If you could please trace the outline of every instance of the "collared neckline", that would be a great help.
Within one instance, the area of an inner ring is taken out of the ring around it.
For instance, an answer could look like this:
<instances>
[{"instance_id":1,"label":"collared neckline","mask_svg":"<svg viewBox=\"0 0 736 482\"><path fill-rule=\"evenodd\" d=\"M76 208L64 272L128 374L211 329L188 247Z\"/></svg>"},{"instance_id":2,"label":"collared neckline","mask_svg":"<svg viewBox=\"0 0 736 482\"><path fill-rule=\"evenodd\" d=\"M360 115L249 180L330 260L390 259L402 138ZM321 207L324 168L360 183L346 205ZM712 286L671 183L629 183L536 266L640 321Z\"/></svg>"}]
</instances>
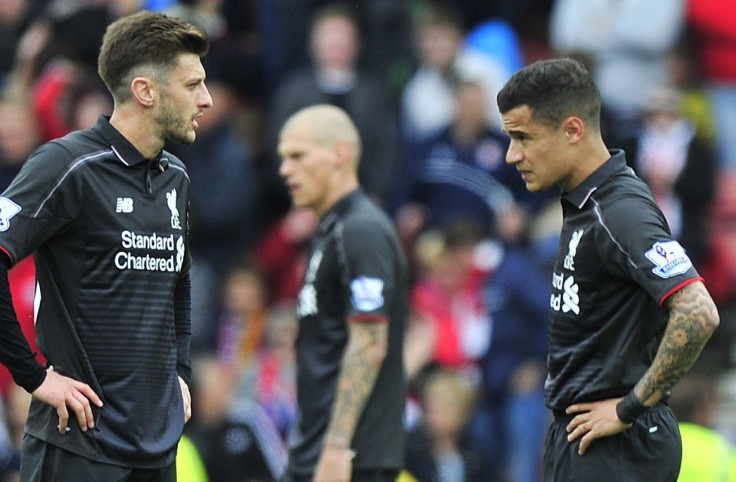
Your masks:
<instances>
[{"instance_id":1,"label":"collared neckline","mask_svg":"<svg viewBox=\"0 0 736 482\"><path fill-rule=\"evenodd\" d=\"M327 233L332 227L337 219L338 219L349 210L352 205L356 202L359 197L362 197L363 193L362 189L359 187L336 202L321 218L318 229L319 233L322 234Z\"/></svg>"},{"instance_id":2,"label":"collared neckline","mask_svg":"<svg viewBox=\"0 0 736 482\"><path fill-rule=\"evenodd\" d=\"M614 150L609 150L611 156L608 160L585 179L582 183L569 193L562 193L562 198L581 209L592 194L595 191L609 179L615 173L627 168L626 160L624 151L619 148Z\"/></svg>"},{"instance_id":3,"label":"collared neckline","mask_svg":"<svg viewBox=\"0 0 736 482\"><path fill-rule=\"evenodd\" d=\"M117 158L125 165L134 165L146 162L158 164L162 155L162 151L153 159L148 159L143 156L130 141L125 138L115 127L110 124L110 116L104 114L99 116L98 121L94 128L111 146Z\"/></svg>"}]
</instances>

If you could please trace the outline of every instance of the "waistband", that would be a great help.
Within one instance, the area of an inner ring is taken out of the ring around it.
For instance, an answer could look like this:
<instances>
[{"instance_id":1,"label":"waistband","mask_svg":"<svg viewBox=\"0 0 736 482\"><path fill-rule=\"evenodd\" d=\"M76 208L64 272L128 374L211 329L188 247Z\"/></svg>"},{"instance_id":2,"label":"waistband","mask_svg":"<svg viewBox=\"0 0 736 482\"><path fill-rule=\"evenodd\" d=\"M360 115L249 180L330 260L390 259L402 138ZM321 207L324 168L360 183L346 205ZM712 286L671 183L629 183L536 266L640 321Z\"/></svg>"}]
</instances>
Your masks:
<instances>
[{"instance_id":1,"label":"waistband","mask_svg":"<svg viewBox=\"0 0 736 482\"><path fill-rule=\"evenodd\" d=\"M583 412L579 412L568 414L563 411L553 409L552 412L554 417L554 421L558 423L563 423L567 424L577 415ZM651 407L646 410L642 415L644 414L668 405L667 400L662 398L658 403Z\"/></svg>"}]
</instances>

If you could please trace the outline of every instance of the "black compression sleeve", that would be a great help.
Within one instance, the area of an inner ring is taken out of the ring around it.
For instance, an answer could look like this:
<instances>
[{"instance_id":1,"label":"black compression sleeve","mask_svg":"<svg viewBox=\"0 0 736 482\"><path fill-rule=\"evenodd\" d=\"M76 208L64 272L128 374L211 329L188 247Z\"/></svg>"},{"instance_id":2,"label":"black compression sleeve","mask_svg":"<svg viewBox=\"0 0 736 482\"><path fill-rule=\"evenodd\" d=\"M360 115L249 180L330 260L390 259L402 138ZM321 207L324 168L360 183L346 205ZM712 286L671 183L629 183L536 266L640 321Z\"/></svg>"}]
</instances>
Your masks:
<instances>
[{"instance_id":1,"label":"black compression sleeve","mask_svg":"<svg viewBox=\"0 0 736 482\"><path fill-rule=\"evenodd\" d=\"M16 384L20 386L30 393L36 390L44 380L46 376L45 368L36 360L36 355L31 349L18 321L13 305L8 276L10 261L6 254L0 253L0 361L11 373Z\"/></svg>"},{"instance_id":2,"label":"black compression sleeve","mask_svg":"<svg viewBox=\"0 0 736 482\"><path fill-rule=\"evenodd\" d=\"M174 293L174 304L175 330L177 346L177 374L189 385L191 385L192 370L190 358L191 328L191 279L188 274L179 279L176 285Z\"/></svg>"}]
</instances>

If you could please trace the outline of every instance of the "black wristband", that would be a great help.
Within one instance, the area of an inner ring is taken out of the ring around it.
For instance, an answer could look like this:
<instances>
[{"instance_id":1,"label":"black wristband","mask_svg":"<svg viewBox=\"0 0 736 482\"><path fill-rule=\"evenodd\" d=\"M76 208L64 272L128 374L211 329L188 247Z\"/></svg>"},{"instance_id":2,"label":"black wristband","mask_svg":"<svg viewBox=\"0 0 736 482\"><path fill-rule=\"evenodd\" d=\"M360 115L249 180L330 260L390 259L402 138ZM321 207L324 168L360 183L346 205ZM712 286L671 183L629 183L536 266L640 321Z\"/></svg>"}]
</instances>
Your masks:
<instances>
[{"instance_id":1,"label":"black wristband","mask_svg":"<svg viewBox=\"0 0 736 482\"><path fill-rule=\"evenodd\" d=\"M623 422L627 424L633 423L637 417L650 408L639 401L633 389L616 405L616 410L618 418Z\"/></svg>"}]
</instances>

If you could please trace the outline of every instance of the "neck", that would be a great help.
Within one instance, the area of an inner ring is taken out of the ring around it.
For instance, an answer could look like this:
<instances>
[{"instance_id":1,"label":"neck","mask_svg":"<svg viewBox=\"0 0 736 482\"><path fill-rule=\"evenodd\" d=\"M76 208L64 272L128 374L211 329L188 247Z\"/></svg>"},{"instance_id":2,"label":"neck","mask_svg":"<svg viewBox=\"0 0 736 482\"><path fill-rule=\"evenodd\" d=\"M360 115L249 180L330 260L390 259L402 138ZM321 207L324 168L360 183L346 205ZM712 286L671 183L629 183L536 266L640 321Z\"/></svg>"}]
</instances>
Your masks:
<instances>
[{"instance_id":1,"label":"neck","mask_svg":"<svg viewBox=\"0 0 736 482\"><path fill-rule=\"evenodd\" d=\"M609 159L612 156L601 138L586 144L579 145L579 151L576 157L577 161L577 168L569 178L564 182L559 185L563 191L570 192L578 186Z\"/></svg>"},{"instance_id":2,"label":"neck","mask_svg":"<svg viewBox=\"0 0 736 482\"><path fill-rule=\"evenodd\" d=\"M144 120L146 118L143 112L131 112L132 107L122 107L114 110L109 123L117 130L147 159L153 159L160 153L164 146L164 142L156 136L152 135L151 128Z\"/></svg>"},{"instance_id":3,"label":"neck","mask_svg":"<svg viewBox=\"0 0 736 482\"><path fill-rule=\"evenodd\" d=\"M359 186L357 179L352 179L340 183L338 188L333 190L332 194L322 208L316 209L317 215L322 216L337 203L342 199L357 190Z\"/></svg>"}]
</instances>

